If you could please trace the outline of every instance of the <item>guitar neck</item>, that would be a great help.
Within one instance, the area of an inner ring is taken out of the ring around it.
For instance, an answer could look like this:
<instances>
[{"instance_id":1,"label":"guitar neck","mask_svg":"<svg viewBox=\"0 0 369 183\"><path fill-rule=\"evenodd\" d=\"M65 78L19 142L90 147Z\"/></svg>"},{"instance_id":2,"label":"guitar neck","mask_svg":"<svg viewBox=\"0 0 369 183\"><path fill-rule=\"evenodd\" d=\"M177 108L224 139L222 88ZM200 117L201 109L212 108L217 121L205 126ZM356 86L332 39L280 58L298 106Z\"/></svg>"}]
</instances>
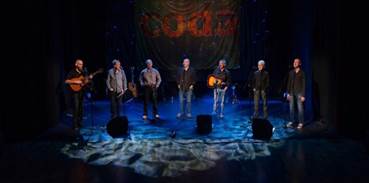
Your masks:
<instances>
[{"instance_id":1,"label":"guitar neck","mask_svg":"<svg viewBox=\"0 0 369 183\"><path fill-rule=\"evenodd\" d=\"M134 67L131 67L131 82L134 83Z\"/></svg>"}]
</instances>

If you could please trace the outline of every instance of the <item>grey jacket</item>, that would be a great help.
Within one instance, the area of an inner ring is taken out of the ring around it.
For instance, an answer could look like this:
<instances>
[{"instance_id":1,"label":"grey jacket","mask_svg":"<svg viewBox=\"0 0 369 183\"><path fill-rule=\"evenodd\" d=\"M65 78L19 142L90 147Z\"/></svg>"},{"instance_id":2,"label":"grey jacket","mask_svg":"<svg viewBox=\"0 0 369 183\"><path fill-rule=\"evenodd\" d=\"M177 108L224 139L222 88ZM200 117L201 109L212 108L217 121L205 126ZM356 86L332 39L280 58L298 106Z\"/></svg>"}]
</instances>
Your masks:
<instances>
[{"instance_id":1,"label":"grey jacket","mask_svg":"<svg viewBox=\"0 0 369 183\"><path fill-rule=\"evenodd\" d=\"M113 90L113 92L119 93L127 90L127 81L125 73L123 69L120 70L120 72L115 70L114 68L113 68L108 71L108 76L106 82L107 88L108 88L110 92L112 88Z\"/></svg>"}]
</instances>

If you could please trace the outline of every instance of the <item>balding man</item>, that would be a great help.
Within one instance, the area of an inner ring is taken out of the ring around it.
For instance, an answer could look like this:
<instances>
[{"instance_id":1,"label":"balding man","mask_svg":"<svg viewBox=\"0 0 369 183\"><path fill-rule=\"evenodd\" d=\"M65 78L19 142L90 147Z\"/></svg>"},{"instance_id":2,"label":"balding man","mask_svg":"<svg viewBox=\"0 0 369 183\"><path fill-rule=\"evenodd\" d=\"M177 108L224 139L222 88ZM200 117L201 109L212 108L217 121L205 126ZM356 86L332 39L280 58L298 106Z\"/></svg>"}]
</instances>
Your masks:
<instances>
[{"instance_id":1,"label":"balding man","mask_svg":"<svg viewBox=\"0 0 369 183\"><path fill-rule=\"evenodd\" d=\"M287 99L289 100L290 116L290 120L288 124L287 123L287 127L292 127L295 120L295 103L297 103L298 115L298 124L297 129L302 129L304 125L304 108L303 104L305 100L305 74L301 67L302 62L299 58L295 58L293 62L293 67L294 69L290 71L288 76L287 91L288 94Z\"/></svg>"},{"instance_id":2,"label":"balding man","mask_svg":"<svg viewBox=\"0 0 369 183\"><path fill-rule=\"evenodd\" d=\"M194 87L196 81L195 70L191 67L190 66L190 59L186 57L183 61L183 67L179 68L176 79L177 85L179 91L178 95L179 95L180 111L177 115L177 118L181 118L185 115L186 118L190 118L192 117L191 110L191 100ZM186 97L186 109L184 105L185 103L184 101Z\"/></svg>"},{"instance_id":3,"label":"balding man","mask_svg":"<svg viewBox=\"0 0 369 183\"><path fill-rule=\"evenodd\" d=\"M84 68L84 64L82 60L78 58L75 62L74 68L69 72L65 81L66 84L68 84L67 89L72 93L73 107L73 129L78 132L81 127L82 127L83 107L83 98L84 90L82 89L78 91L75 91L71 89L70 85L82 85L84 84L82 80L74 79L76 78L80 78L81 76L92 79L92 78L91 74L90 77L87 72Z\"/></svg>"}]
</instances>

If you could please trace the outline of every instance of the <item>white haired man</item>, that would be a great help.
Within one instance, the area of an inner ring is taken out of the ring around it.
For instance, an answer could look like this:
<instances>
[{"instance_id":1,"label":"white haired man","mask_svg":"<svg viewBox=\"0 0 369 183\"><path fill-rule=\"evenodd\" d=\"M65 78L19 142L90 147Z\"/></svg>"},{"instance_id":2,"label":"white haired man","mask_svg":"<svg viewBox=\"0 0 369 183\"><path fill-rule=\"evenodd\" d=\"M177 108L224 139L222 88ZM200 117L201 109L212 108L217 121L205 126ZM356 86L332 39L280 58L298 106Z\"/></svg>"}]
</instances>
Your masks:
<instances>
[{"instance_id":1,"label":"white haired man","mask_svg":"<svg viewBox=\"0 0 369 183\"><path fill-rule=\"evenodd\" d=\"M258 70L253 73L252 88L253 88L254 96L254 113L253 118L258 118L259 116L259 104L260 96L261 96L263 103L263 116L266 120L268 117L267 106L267 102L266 91L269 86L269 75L267 71L265 71L265 62L264 60L260 60L259 62L258 60Z\"/></svg>"}]
</instances>

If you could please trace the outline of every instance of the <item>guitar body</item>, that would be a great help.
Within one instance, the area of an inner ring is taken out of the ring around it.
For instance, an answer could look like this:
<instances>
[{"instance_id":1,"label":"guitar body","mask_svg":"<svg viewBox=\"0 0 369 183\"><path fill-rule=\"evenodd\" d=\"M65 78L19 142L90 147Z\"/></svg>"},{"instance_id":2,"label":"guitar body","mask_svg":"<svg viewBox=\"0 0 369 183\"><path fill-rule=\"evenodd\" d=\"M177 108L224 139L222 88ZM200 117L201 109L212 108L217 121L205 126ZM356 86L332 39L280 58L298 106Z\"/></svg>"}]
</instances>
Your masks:
<instances>
[{"instance_id":1,"label":"guitar body","mask_svg":"<svg viewBox=\"0 0 369 183\"><path fill-rule=\"evenodd\" d=\"M84 76L81 76L77 78L69 79L72 81L82 81L82 84L71 84L69 85L72 90L72 91L77 92L81 91L84 85L87 83Z\"/></svg>"},{"instance_id":2,"label":"guitar body","mask_svg":"<svg viewBox=\"0 0 369 183\"><path fill-rule=\"evenodd\" d=\"M210 75L208 76L207 85L208 87L213 89L214 88L218 85L220 85L223 81L215 76L214 75Z\"/></svg>"},{"instance_id":3,"label":"guitar body","mask_svg":"<svg viewBox=\"0 0 369 183\"><path fill-rule=\"evenodd\" d=\"M132 67L130 68L131 72L131 82L128 83L128 88L131 92L133 97L138 97L138 93L136 84L134 82L134 69L136 68Z\"/></svg>"},{"instance_id":4,"label":"guitar body","mask_svg":"<svg viewBox=\"0 0 369 183\"><path fill-rule=\"evenodd\" d=\"M137 91L137 87L135 83L131 82L129 82L128 87L128 88L132 93L133 97L137 97L138 95Z\"/></svg>"},{"instance_id":5,"label":"guitar body","mask_svg":"<svg viewBox=\"0 0 369 183\"><path fill-rule=\"evenodd\" d=\"M80 77L69 79L72 81L82 81L82 84L69 84L70 87L72 91L77 92L81 91L85 85L91 81L87 76L87 78L83 76L80 76ZM94 77L96 74L104 72L103 71L103 69L100 69L89 76Z\"/></svg>"}]
</instances>

